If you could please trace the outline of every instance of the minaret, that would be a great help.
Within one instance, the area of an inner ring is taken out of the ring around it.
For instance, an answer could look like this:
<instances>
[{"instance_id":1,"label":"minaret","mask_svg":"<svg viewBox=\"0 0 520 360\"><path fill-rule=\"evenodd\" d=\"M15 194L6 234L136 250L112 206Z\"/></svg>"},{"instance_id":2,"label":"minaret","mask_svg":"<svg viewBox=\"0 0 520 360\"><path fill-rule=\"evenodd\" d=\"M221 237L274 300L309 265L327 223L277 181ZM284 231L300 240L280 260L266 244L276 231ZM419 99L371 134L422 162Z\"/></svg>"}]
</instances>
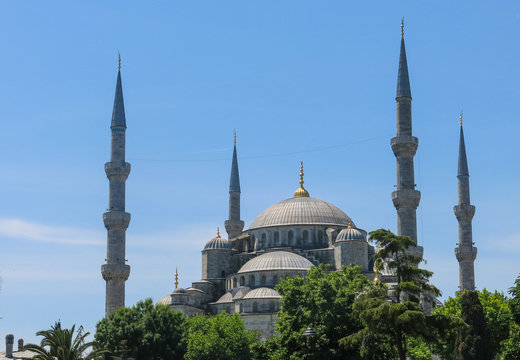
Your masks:
<instances>
[{"instance_id":1,"label":"minaret","mask_svg":"<svg viewBox=\"0 0 520 360\"><path fill-rule=\"evenodd\" d=\"M109 207L103 215L104 224L108 232L107 237L107 253L106 264L102 265L101 270L103 278L106 282L106 299L105 316L120 308L125 306L125 281L129 278L130 266L125 264L125 241L126 233L130 220L130 214L125 211L125 183L130 171L130 164L125 161L125 141L126 123L121 78L121 59L119 56L118 72L111 126L111 161L105 164L105 171L109 181Z\"/></svg>"},{"instance_id":2,"label":"minaret","mask_svg":"<svg viewBox=\"0 0 520 360\"><path fill-rule=\"evenodd\" d=\"M244 226L244 222L240 218L240 198L241 194L238 164L236 146L236 132L234 135L234 146L230 180L229 195L229 218L225 222L226 231L230 240L238 236L242 233Z\"/></svg>"},{"instance_id":3,"label":"minaret","mask_svg":"<svg viewBox=\"0 0 520 360\"><path fill-rule=\"evenodd\" d=\"M470 204L469 176L463 130L462 121L462 113L460 116L460 139L459 146L458 173L457 177L458 181L458 204L454 208L455 215L459 223L459 241L458 246L455 250L456 257L459 263L459 291L470 290L475 290L474 267L474 263L477 253L477 248L473 246L472 235L472 221L475 211L475 206Z\"/></svg>"},{"instance_id":4,"label":"minaret","mask_svg":"<svg viewBox=\"0 0 520 360\"><path fill-rule=\"evenodd\" d=\"M413 159L418 146L418 141L417 137L412 136L412 119L411 104L412 100L410 86L406 56L404 37L404 22L401 23L401 44L396 98L397 108L397 136L391 139L391 146L397 161L397 190L392 193L392 199L398 215L398 235L403 236L408 236L417 244L416 210L419 204L420 198L420 192L415 190L414 171L414 163ZM417 251L417 255L422 255L422 247L417 246L413 252Z\"/></svg>"}]
</instances>

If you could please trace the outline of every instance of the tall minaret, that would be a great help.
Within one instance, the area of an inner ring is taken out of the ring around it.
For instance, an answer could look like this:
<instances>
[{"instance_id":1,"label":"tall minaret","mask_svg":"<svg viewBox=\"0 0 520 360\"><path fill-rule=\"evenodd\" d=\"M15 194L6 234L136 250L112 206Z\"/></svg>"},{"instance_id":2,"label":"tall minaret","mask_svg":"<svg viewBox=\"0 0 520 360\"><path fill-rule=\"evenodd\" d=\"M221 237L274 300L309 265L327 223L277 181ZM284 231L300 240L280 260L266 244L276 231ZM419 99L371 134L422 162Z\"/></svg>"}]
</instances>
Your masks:
<instances>
[{"instance_id":1,"label":"tall minaret","mask_svg":"<svg viewBox=\"0 0 520 360\"><path fill-rule=\"evenodd\" d=\"M230 240L238 236L242 233L244 226L244 222L240 218L240 200L241 192L240 185L238 164L236 146L236 132L234 135L234 146L230 180L229 195L229 218L225 222L226 231Z\"/></svg>"},{"instance_id":2,"label":"tall minaret","mask_svg":"<svg viewBox=\"0 0 520 360\"><path fill-rule=\"evenodd\" d=\"M130 220L130 214L125 211L125 183L130 171L130 164L125 161L125 141L126 123L121 78L121 60L119 56L118 72L111 126L111 161L105 164L105 171L109 181L109 207L103 215L104 224L108 232L107 239L107 263L102 265L101 270L103 278L106 282L106 298L105 317L125 305L125 281L129 278L130 266L125 264L125 241L126 233Z\"/></svg>"},{"instance_id":3,"label":"tall minaret","mask_svg":"<svg viewBox=\"0 0 520 360\"><path fill-rule=\"evenodd\" d=\"M397 190L392 193L392 199L398 215L398 235L403 236L408 236L417 244L416 210L419 204L420 198L420 192L415 190L414 171L414 163L413 159L418 146L418 141L417 137L412 136L412 122L411 101L412 101L406 56L404 37L404 21L401 24L401 44L396 98L397 108L397 136L391 139L391 146L397 161ZM418 254L422 255L422 247L417 247Z\"/></svg>"},{"instance_id":4,"label":"tall minaret","mask_svg":"<svg viewBox=\"0 0 520 360\"><path fill-rule=\"evenodd\" d=\"M458 204L454 208L455 215L459 223L459 241L458 246L455 250L456 257L459 263L459 291L470 290L475 290L474 267L474 263L477 253L477 248L473 246L472 235L472 221L475 211L475 206L470 204L469 176L463 130L462 121L462 113L460 116L460 138L459 147L458 170Z\"/></svg>"}]
</instances>

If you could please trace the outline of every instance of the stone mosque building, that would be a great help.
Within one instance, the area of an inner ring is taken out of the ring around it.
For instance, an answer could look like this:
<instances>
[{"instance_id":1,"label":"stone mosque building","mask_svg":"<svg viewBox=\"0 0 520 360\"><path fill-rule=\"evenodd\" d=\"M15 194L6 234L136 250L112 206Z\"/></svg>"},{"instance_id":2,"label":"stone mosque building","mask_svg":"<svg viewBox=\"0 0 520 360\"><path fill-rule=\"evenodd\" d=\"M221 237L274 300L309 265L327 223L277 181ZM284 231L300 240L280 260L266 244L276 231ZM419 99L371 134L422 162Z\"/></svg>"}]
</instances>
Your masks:
<instances>
[{"instance_id":1,"label":"stone mosque building","mask_svg":"<svg viewBox=\"0 0 520 360\"><path fill-rule=\"evenodd\" d=\"M219 233L207 242L202 250L202 277L186 289L177 287L177 280L173 292L161 298L157 304L165 304L188 315L227 313L239 313L247 328L258 331L262 338L273 336L276 314L281 305L281 297L274 288L285 277L304 276L312 266L326 263L339 270L343 265L357 264L369 279L374 279L373 260L375 249L367 241L367 232L344 212L329 202L314 197L305 189L303 163L300 172L300 184L293 196L269 207L261 213L246 227L240 215L240 198L241 194L236 139L232 159L229 192L229 215L225 223L228 240ZM125 263L125 233L130 221L130 214L125 211L125 182L130 172L130 165L125 160L125 138L126 126L120 70L119 66L111 128L111 160L104 166L110 183L109 206L103 218L107 231L107 263L102 265L102 275L106 282L106 315L123 306L125 282L130 274L130 266ZM411 93L403 32L402 30L396 99L397 107L397 134L390 142L397 161L397 188L391 196L397 212L398 235L410 236L417 244L416 210L420 200L420 192L415 188L413 159L418 146L418 139L412 135ZM469 176L461 122L458 178L459 200L455 213L459 222L459 243L455 253L460 265L460 289L475 289L473 262L477 253L472 241L471 222L475 209L469 202ZM382 281L391 281L392 274L377 274ZM415 246L411 251L422 255L423 247Z\"/></svg>"}]
</instances>

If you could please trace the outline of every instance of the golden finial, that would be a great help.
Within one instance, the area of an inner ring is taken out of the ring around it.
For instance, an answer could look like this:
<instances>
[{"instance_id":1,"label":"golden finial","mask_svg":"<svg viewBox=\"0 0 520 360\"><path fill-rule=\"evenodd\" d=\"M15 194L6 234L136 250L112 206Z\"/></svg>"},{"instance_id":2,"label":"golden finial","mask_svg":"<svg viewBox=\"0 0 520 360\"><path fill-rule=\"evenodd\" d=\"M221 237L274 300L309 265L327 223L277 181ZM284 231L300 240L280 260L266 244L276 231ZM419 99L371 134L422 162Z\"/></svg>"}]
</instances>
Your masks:
<instances>
[{"instance_id":1,"label":"golden finial","mask_svg":"<svg viewBox=\"0 0 520 360\"><path fill-rule=\"evenodd\" d=\"M404 37L404 18L403 16L401 23L401 36Z\"/></svg>"},{"instance_id":2,"label":"golden finial","mask_svg":"<svg viewBox=\"0 0 520 360\"><path fill-rule=\"evenodd\" d=\"M118 53L118 71L122 70L121 69L121 57L119 51Z\"/></svg>"},{"instance_id":3,"label":"golden finial","mask_svg":"<svg viewBox=\"0 0 520 360\"><path fill-rule=\"evenodd\" d=\"M234 145L236 145L237 140L236 131L234 131Z\"/></svg>"},{"instance_id":4,"label":"golden finial","mask_svg":"<svg viewBox=\"0 0 520 360\"><path fill-rule=\"evenodd\" d=\"M377 268L376 266L374 270L375 274L373 281L375 283L380 282L379 277L379 270Z\"/></svg>"},{"instance_id":5,"label":"golden finial","mask_svg":"<svg viewBox=\"0 0 520 360\"><path fill-rule=\"evenodd\" d=\"M174 281L175 287L176 290L178 287L178 282L179 284L178 279L178 273L177 268L176 266L175 279L175 283Z\"/></svg>"},{"instance_id":6,"label":"golden finial","mask_svg":"<svg viewBox=\"0 0 520 360\"><path fill-rule=\"evenodd\" d=\"M300 180L299 182L300 186L296 191L294 194L294 196L295 198L300 197L310 197L309 193L305 190L303 186L304 182L303 177L304 179L303 161L301 162L300 175Z\"/></svg>"},{"instance_id":7,"label":"golden finial","mask_svg":"<svg viewBox=\"0 0 520 360\"><path fill-rule=\"evenodd\" d=\"M220 234L219 227L217 227L217 236L215 237L220 238L221 237Z\"/></svg>"},{"instance_id":8,"label":"golden finial","mask_svg":"<svg viewBox=\"0 0 520 360\"><path fill-rule=\"evenodd\" d=\"M463 113L461 110L459 118L460 122L460 125L462 128L463 124Z\"/></svg>"},{"instance_id":9,"label":"golden finial","mask_svg":"<svg viewBox=\"0 0 520 360\"><path fill-rule=\"evenodd\" d=\"M354 228L352 226L352 221L349 219L347 228L350 229Z\"/></svg>"}]
</instances>

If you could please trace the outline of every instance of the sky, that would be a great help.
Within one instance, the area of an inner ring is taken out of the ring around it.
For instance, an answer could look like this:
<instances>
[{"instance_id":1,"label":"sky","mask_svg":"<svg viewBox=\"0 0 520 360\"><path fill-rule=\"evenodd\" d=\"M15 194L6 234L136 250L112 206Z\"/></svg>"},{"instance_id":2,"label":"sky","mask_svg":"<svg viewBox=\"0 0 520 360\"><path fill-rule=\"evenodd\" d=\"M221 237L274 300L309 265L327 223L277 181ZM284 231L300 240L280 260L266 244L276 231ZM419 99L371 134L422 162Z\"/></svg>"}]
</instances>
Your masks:
<instances>
[{"instance_id":1,"label":"sky","mask_svg":"<svg viewBox=\"0 0 520 360\"><path fill-rule=\"evenodd\" d=\"M117 55L120 51L127 126L127 160L133 166L127 182L126 207L133 216L127 233L127 259L132 271L126 285L126 305L150 297L155 301L172 291L174 268L178 267L180 286L187 287L201 276L201 249L226 219L233 138L236 129L242 196L242 219L248 224L268 206L292 196L298 186L299 161L304 161L306 189L314 196L338 206L366 231L384 228L397 231L396 212L390 197L396 183L396 166L389 139L395 135L395 95L399 53L401 17L405 19L405 37L413 101L413 132L420 140L415 162L416 185L422 196L417 215L419 244L424 247L425 267L435 272L432 281L443 293L442 300L454 295L458 287L458 265L453 251L458 241L458 224L452 210L457 201L457 170L459 114L463 109L472 203L477 207L472 229L478 253L475 265L476 287L506 292L520 272L520 209L518 150L520 81L519 58L520 4L516 1L380 1L360 2L332 1L148 1L0 1L0 171L0 335L10 333L29 342L39 341L35 334L61 319L64 326L83 325L90 332L104 315L105 285L99 269L106 256L106 233L101 216L108 206L108 183L103 166L110 158L110 124L117 71Z\"/></svg>"}]
</instances>

